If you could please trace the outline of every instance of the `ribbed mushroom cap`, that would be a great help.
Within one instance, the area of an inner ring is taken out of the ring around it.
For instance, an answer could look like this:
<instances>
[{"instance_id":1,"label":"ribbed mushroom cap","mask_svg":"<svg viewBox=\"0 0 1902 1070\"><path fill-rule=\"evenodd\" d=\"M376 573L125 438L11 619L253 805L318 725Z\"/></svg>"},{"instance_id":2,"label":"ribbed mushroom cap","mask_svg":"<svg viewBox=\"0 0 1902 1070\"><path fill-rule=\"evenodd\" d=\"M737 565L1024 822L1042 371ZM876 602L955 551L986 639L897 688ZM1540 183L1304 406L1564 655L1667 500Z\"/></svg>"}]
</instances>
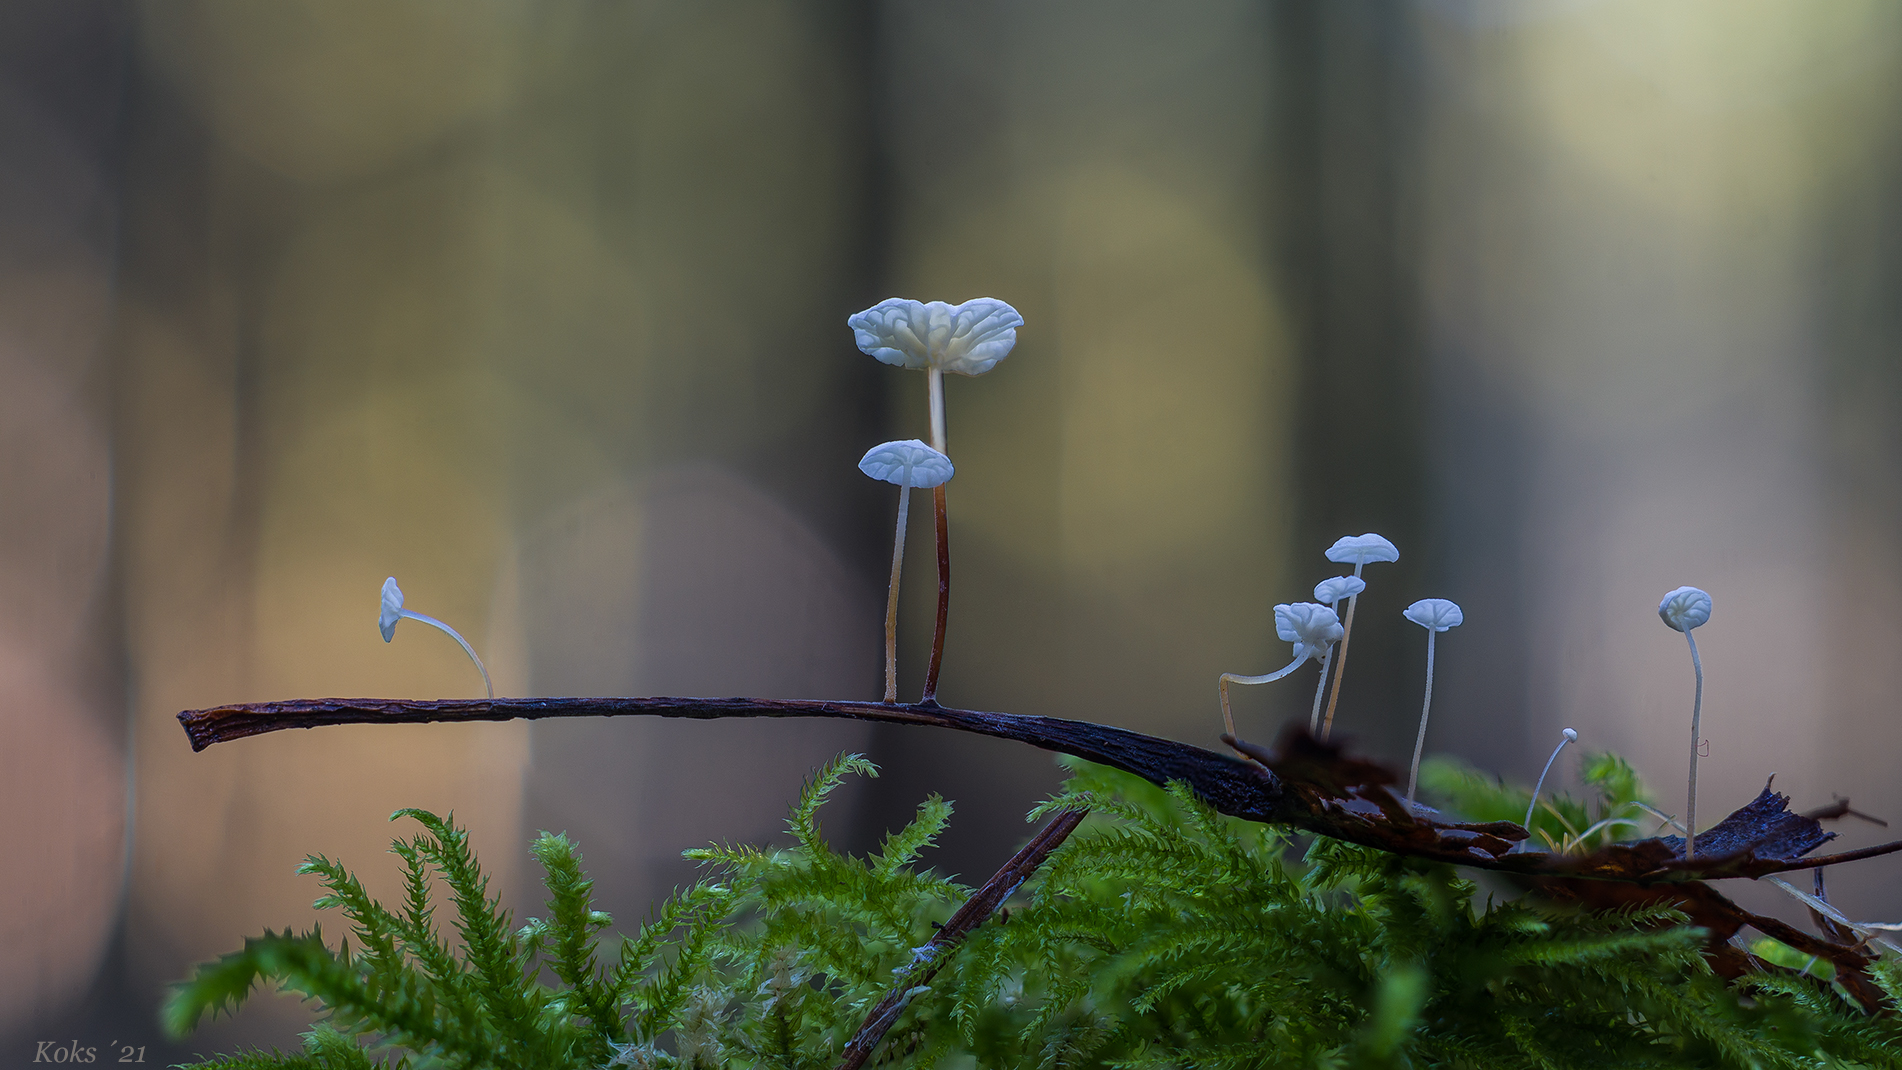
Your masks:
<instances>
[{"instance_id":1,"label":"ribbed mushroom cap","mask_svg":"<svg viewBox=\"0 0 1902 1070\"><path fill-rule=\"evenodd\" d=\"M1366 582L1358 577L1349 575L1331 577L1320 582L1314 589L1314 596L1317 602L1331 605L1362 592L1367 586Z\"/></svg>"},{"instance_id":2,"label":"ribbed mushroom cap","mask_svg":"<svg viewBox=\"0 0 1902 1070\"><path fill-rule=\"evenodd\" d=\"M381 605L379 617L379 627L381 635L386 643L393 641L394 629L404 607L404 595L393 576L387 578L381 589Z\"/></svg>"},{"instance_id":3,"label":"ribbed mushroom cap","mask_svg":"<svg viewBox=\"0 0 1902 1070\"><path fill-rule=\"evenodd\" d=\"M1022 317L1010 304L991 298L976 298L956 305L892 298L847 318L859 349L885 363L915 370L933 369L970 376L983 374L1010 353L1016 339L1016 328L1023 325Z\"/></svg>"},{"instance_id":4,"label":"ribbed mushroom cap","mask_svg":"<svg viewBox=\"0 0 1902 1070\"><path fill-rule=\"evenodd\" d=\"M1344 629L1339 617L1331 607L1314 603L1277 604L1274 608L1277 634L1280 639L1294 644L1293 656L1320 658L1331 644L1342 637Z\"/></svg>"},{"instance_id":5,"label":"ribbed mushroom cap","mask_svg":"<svg viewBox=\"0 0 1902 1070\"><path fill-rule=\"evenodd\" d=\"M889 441L873 447L863 456L857 467L867 476L910 488L934 488L946 482L956 473L953 464L948 457L918 439Z\"/></svg>"},{"instance_id":6,"label":"ribbed mushroom cap","mask_svg":"<svg viewBox=\"0 0 1902 1070\"><path fill-rule=\"evenodd\" d=\"M1702 625L1709 620L1712 610L1712 600L1710 595L1701 589L1684 585L1665 594L1658 607L1659 617L1670 627L1681 632L1686 632Z\"/></svg>"},{"instance_id":7,"label":"ribbed mushroom cap","mask_svg":"<svg viewBox=\"0 0 1902 1070\"><path fill-rule=\"evenodd\" d=\"M1398 550L1392 542L1375 533L1366 533L1361 535L1339 538L1326 552L1326 558L1333 563L1362 564L1373 562L1393 562L1398 560Z\"/></svg>"},{"instance_id":8,"label":"ribbed mushroom cap","mask_svg":"<svg viewBox=\"0 0 1902 1070\"><path fill-rule=\"evenodd\" d=\"M1434 632L1444 632L1463 623L1463 612L1457 604L1447 599L1431 598L1416 601L1403 610L1403 614L1408 620Z\"/></svg>"}]
</instances>

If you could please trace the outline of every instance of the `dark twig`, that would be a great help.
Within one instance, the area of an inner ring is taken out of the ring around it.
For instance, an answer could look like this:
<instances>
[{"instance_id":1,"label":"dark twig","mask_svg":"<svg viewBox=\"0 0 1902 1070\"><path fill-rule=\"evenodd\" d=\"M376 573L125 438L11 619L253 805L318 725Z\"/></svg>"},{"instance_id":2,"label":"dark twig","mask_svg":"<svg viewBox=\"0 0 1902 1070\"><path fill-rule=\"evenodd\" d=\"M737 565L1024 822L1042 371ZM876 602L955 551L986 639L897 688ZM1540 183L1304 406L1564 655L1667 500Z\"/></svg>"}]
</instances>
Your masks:
<instances>
[{"instance_id":1,"label":"dark twig","mask_svg":"<svg viewBox=\"0 0 1902 1070\"><path fill-rule=\"evenodd\" d=\"M839 1070L859 1070L898 1019L916 988L929 982L947 960L949 950L996 912L1015 890L1064 842L1086 816L1086 810L1071 810L1058 814L951 916L925 946L917 950L917 966L904 970L887 996L868 1014L856 1036L845 1046Z\"/></svg>"},{"instance_id":2,"label":"dark twig","mask_svg":"<svg viewBox=\"0 0 1902 1070\"><path fill-rule=\"evenodd\" d=\"M948 546L948 522L945 487L941 484L933 489L933 494L938 574L938 593L933 641L921 702L929 704L934 703L941 668L948 614L948 603L950 587L950 562Z\"/></svg>"},{"instance_id":3,"label":"dark twig","mask_svg":"<svg viewBox=\"0 0 1902 1070\"><path fill-rule=\"evenodd\" d=\"M1374 763L1351 757L1295 728L1273 750L1230 737L1231 744L1260 763L1244 761L1190 745L1087 721L947 708L932 702L905 704L853 701L655 697L408 701L404 700L304 700L223 706L178 715L194 748L285 729L359 723L383 724L639 715L708 719L730 717L830 717L938 727L1008 739L1115 767L1162 786L1180 780L1221 813L1254 821L1282 824L1402 855L1507 872L1645 883L1761 876L1901 852L1902 841L1818 858L1803 857L1832 835L1785 808L1785 799L1768 791L1703 836L1717 848L1688 861L1676 836L1611 845L1587 856L1511 851L1529 833L1515 822L1464 823L1448 821L1426 806L1407 806L1392 788L1395 774Z\"/></svg>"}]
</instances>

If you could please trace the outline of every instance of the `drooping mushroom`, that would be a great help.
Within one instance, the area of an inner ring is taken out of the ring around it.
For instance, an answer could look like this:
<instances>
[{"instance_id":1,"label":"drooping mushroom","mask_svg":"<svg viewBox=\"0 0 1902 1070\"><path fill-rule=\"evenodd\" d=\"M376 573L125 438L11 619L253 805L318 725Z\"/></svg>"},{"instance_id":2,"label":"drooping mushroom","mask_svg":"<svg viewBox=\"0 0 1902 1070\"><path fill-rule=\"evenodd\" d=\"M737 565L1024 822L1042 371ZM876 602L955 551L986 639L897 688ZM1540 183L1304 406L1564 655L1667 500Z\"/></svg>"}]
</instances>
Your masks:
<instances>
[{"instance_id":1,"label":"drooping mushroom","mask_svg":"<svg viewBox=\"0 0 1902 1070\"><path fill-rule=\"evenodd\" d=\"M1334 642L1342 636L1342 626L1339 617L1331 607L1314 603L1276 604L1274 611L1278 638L1293 644L1293 660L1281 670L1261 676L1246 676L1224 673L1219 677L1219 689L1225 726L1230 737L1236 735L1228 694L1230 682L1249 685L1263 684L1285 677L1309 659L1321 660Z\"/></svg>"},{"instance_id":2,"label":"drooping mushroom","mask_svg":"<svg viewBox=\"0 0 1902 1070\"><path fill-rule=\"evenodd\" d=\"M955 473L954 466L946 456L918 439L885 442L868 450L859 463L860 470L868 476L896 484L900 490L885 630L885 661L886 671L884 701L891 704L897 701L896 635L897 615L910 490L914 488L936 488L947 482Z\"/></svg>"},{"instance_id":3,"label":"drooping mushroom","mask_svg":"<svg viewBox=\"0 0 1902 1070\"><path fill-rule=\"evenodd\" d=\"M1667 626L1684 634L1689 645L1695 679L1694 707L1691 728L1691 749L1689 765L1688 796L1684 825L1685 833L1685 856L1687 860L1694 857L1696 825L1695 808L1697 789L1697 767L1700 743L1701 698L1703 687L1703 675L1698 651L1692 631L1709 620L1712 609L1712 596L1699 588L1685 586L1669 591L1660 602L1658 610L1661 619Z\"/></svg>"},{"instance_id":4,"label":"drooping mushroom","mask_svg":"<svg viewBox=\"0 0 1902 1070\"><path fill-rule=\"evenodd\" d=\"M1365 581L1355 575L1331 577L1320 582L1314 589L1315 600L1329 605L1338 615L1341 602L1361 592L1366 586ZM1311 714L1309 731L1311 735L1318 732L1321 705L1325 692L1333 650L1330 646L1321 663Z\"/></svg>"},{"instance_id":5,"label":"drooping mushroom","mask_svg":"<svg viewBox=\"0 0 1902 1070\"><path fill-rule=\"evenodd\" d=\"M484 665L471 646L455 629L438 619L406 609L404 595L393 576L387 578L381 589L381 602L379 618L379 630L386 644L392 641L397 622L403 618L409 618L439 629L457 642L478 670L484 681L487 696L492 702L494 695L492 683Z\"/></svg>"},{"instance_id":6,"label":"drooping mushroom","mask_svg":"<svg viewBox=\"0 0 1902 1070\"><path fill-rule=\"evenodd\" d=\"M1398 553L1393 543L1383 537L1373 533L1365 533L1359 536L1344 537L1336 541L1326 552L1327 560L1337 563L1352 563L1355 568L1353 576L1359 578L1366 563L1382 561L1389 562L1397 561ZM1340 646L1341 658L1335 670L1334 680L1320 737L1325 740L1330 734L1347 662L1348 645L1358 597L1357 592L1349 596L1349 605Z\"/></svg>"},{"instance_id":7,"label":"drooping mushroom","mask_svg":"<svg viewBox=\"0 0 1902 1070\"><path fill-rule=\"evenodd\" d=\"M1415 601L1403 611L1404 617L1428 630L1428 642L1425 693L1420 724L1413 756L1406 798L1407 804L1411 808L1415 793L1429 715L1432 692L1436 635L1463 623L1463 612L1457 604L1445 599L1432 598Z\"/></svg>"},{"instance_id":8,"label":"drooping mushroom","mask_svg":"<svg viewBox=\"0 0 1902 1070\"><path fill-rule=\"evenodd\" d=\"M1543 767L1531 797L1523 824L1529 833L1532 827L1532 822L1539 796L1542 790L1543 783L1559 755L1568 744L1578 739L1577 731L1568 727L1562 730L1562 738Z\"/></svg>"},{"instance_id":9,"label":"drooping mushroom","mask_svg":"<svg viewBox=\"0 0 1902 1070\"><path fill-rule=\"evenodd\" d=\"M948 372L970 376L983 375L1011 352L1022 317L1010 304L991 298L976 298L956 305L891 298L847 318L860 350L885 363L926 372L932 447L947 455L942 374ZM932 652L926 675L923 701L934 701L942 658L948 611L949 583L948 523L943 485L934 488L933 500L939 579L939 589Z\"/></svg>"}]
</instances>

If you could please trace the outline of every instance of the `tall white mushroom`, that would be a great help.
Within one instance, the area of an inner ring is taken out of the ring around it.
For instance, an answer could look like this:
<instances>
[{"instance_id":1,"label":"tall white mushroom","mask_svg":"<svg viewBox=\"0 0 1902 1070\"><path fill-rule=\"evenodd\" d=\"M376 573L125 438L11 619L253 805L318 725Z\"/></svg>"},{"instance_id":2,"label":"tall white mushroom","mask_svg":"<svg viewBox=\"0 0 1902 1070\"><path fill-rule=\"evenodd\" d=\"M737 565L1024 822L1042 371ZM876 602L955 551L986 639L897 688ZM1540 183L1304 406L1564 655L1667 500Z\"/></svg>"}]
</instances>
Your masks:
<instances>
[{"instance_id":1,"label":"tall white mushroom","mask_svg":"<svg viewBox=\"0 0 1902 1070\"><path fill-rule=\"evenodd\" d=\"M1427 655L1425 695L1420 724L1413 756L1406 799L1410 808L1415 794L1430 709L1434 669L1435 643L1437 635L1463 623L1463 613L1460 607L1451 600L1433 598L1419 600L1408 606L1402 613L1406 618L1426 629L1429 637Z\"/></svg>"},{"instance_id":2,"label":"tall white mushroom","mask_svg":"<svg viewBox=\"0 0 1902 1070\"><path fill-rule=\"evenodd\" d=\"M1709 620L1712 609L1712 599L1708 593L1695 587L1682 586L1665 594L1658 607L1659 616L1667 626L1684 634L1688 640L1695 678L1695 691L1692 724L1687 807L1685 818L1685 859L1694 858L1696 824L1695 811L1703 677L1698 651L1692 631Z\"/></svg>"},{"instance_id":3,"label":"tall white mushroom","mask_svg":"<svg viewBox=\"0 0 1902 1070\"><path fill-rule=\"evenodd\" d=\"M947 372L969 376L983 375L1011 352L1022 317L1010 304L991 298L976 298L956 305L891 298L847 318L860 350L885 363L926 372L932 445L940 454L947 454L942 376ZM934 701L941 664L948 611L949 583L948 525L943 485L934 488L934 513L939 579L939 589L932 652L927 671L923 701Z\"/></svg>"},{"instance_id":4,"label":"tall white mushroom","mask_svg":"<svg viewBox=\"0 0 1902 1070\"><path fill-rule=\"evenodd\" d=\"M1322 581L1313 589L1316 602L1327 604L1338 614L1341 602L1361 592L1366 586L1365 581L1356 575L1330 577ZM1318 731L1321 705L1325 692L1333 650L1331 645L1322 660L1311 712L1309 731L1311 735Z\"/></svg>"},{"instance_id":5,"label":"tall white mushroom","mask_svg":"<svg viewBox=\"0 0 1902 1070\"><path fill-rule=\"evenodd\" d=\"M1365 564L1372 562L1395 562L1398 557L1397 549L1392 542L1374 533L1365 533L1359 536L1341 537L1327 550L1325 555L1330 562L1354 565L1354 577L1359 579ZM1347 662L1348 647L1358 596L1357 592L1349 595L1349 605L1340 646L1341 658L1335 671L1334 681L1321 731L1321 738L1326 739L1330 734Z\"/></svg>"},{"instance_id":6,"label":"tall white mushroom","mask_svg":"<svg viewBox=\"0 0 1902 1070\"><path fill-rule=\"evenodd\" d=\"M900 490L894 550L890 579L885 634L886 683L884 701L891 704L897 701L896 641L897 615L910 490L914 488L936 488L947 482L956 473L952 462L944 455L918 439L886 442L870 448L859 463L859 469L869 477L896 484Z\"/></svg>"},{"instance_id":7,"label":"tall white mushroom","mask_svg":"<svg viewBox=\"0 0 1902 1070\"><path fill-rule=\"evenodd\" d=\"M1293 660L1281 670L1261 676L1246 676L1224 673L1219 677L1219 690L1226 731L1231 737L1236 735L1229 699L1228 686L1231 682L1249 685L1265 684L1286 676L1311 658L1321 661L1334 642L1342 636L1342 626L1339 617L1331 607L1314 603L1276 604L1274 611L1278 638L1293 644Z\"/></svg>"},{"instance_id":8,"label":"tall white mushroom","mask_svg":"<svg viewBox=\"0 0 1902 1070\"><path fill-rule=\"evenodd\" d=\"M455 629L438 619L405 608L405 597L393 576L387 578L382 587L379 620L379 630L386 644L392 642L397 622L403 618L409 618L439 629L457 642L481 674L489 700L494 700L493 686L485 667L470 644Z\"/></svg>"}]
</instances>

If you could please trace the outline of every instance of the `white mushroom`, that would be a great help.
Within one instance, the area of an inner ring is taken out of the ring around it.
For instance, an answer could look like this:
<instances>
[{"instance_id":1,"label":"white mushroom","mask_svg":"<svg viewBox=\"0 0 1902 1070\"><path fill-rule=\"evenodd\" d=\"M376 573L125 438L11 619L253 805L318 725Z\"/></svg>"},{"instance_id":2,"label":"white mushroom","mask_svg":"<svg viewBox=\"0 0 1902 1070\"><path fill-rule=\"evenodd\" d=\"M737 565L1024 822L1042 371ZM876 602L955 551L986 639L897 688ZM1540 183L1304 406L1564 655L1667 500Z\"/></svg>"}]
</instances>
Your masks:
<instances>
[{"instance_id":1,"label":"white mushroom","mask_svg":"<svg viewBox=\"0 0 1902 1070\"><path fill-rule=\"evenodd\" d=\"M897 702L896 646L897 614L910 489L939 487L956 473L953 464L945 455L917 439L887 442L873 447L859 461L859 468L866 476L896 484L900 489L894 552L890 579L885 633L886 681L884 702Z\"/></svg>"},{"instance_id":2,"label":"white mushroom","mask_svg":"<svg viewBox=\"0 0 1902 1070\"><path fill-rule=\"evenodd\" d=\"M1349 536L1338 539L1325 553L1328 561L1354 564L1354 579L1360 577L1365 564L1373 562L1393 562L1398 560L1398 551L1392 542L1375 533L1365 533L1359 536ZM1335 672L1334 682L1321 730L1321 738L1326 739L1330 734L1346 666L1349 640L1359 592L1355 592L1349 595L1349 605L1340 646L1341 659Z\"/></svg>"},{"instance_id":3,"label":"white mushroom","mask_svg":"<svg viewBox=\"0 0 1902 1070\"><path fill-rule=\"evenodd\" d=\"M1365 581L1356 575L1330 577L1320 582L1314 589L1315 601L1328 604L1338 614L1341 602L1358 594L1367 587ZM1318 732L1321 706L1325 693L1333 651L1331 647L1323 657L1311 711L1309 731L1312 735Z\"/></svg>"},{"instance_id":4,"label":"white mushroom","mask_svg":"<svg viewBox=\"0 0 1902 1070\"><path fill-rule=\"evenodd\" d=\"M1415 794L1430 709L1433 682L1436 635L1463 623L1463 612L1457 604L1447 599L1432 598L1419 600L1408 606L1402 613L1406 618L1428 630L1428 644L1425 693L1420 725L1414 750L1406 799L1410 808Z\"/></svg>"},{"instance_id":5,"label":"white mushroom","mask_svg":"<svg viewBox=\"0 0 1902 1070\"><path fill-rule=\"evenodd\" d=\"M1523 824L1530 833L1537 802L1545 779L1560 753L1569 743L1577 740L1578 734L1574 729L1567 727L1562 730L1562 738L1544 766L1533 791Z\"/></svg>"},{"instance_id":6,"label":"white mushroom","mask_svg":"<svg viewBox=\"0 0 1902 1070\"><path fill-rule=\"evenodd\" d=\"M947 372L970 376L984 374L1011 352L1022 317L1010 304L991 298L976 298L957 305L892 298L847 318L860 350L885 363L926 372L932 446L941 454L947 453L942 375ZM934 488L933 503L938 552L939 592L931 655L926 674L923 702L934 702L942 659L950 583L949 578L948 522L942 485Z\"/></svg>"},{"instance_id":7,"label":"white mushroom","mask_svg":"<svg viewBox=\"0 0 1902 1070\"><path fill-rule=\"evenodd\" d=\"M1661 619L1667 626L1684 633L1688 642L1696 681L1691 732L1691 750L1689 766L1688 798L1684 824L1685 834L1685 859L1694 858L1696 824L1695 813L1698 753L1700 742L1701 699L1703 687L1701 661L1692 631L1709 621L1712 609L1712 596L1699 588L1683 586L1666 593L1657 610Z\"/></svg>"},{"instance_id":8,"label":"white mushroom","mask_svg":"<svg viewBox=\"0 0 1902 1070\"><path fill-rule=\"evenodd\" d=\"M489 700L494 700L493 686L485 667L470 644L454 629L441 620L406 609L404 595L393 576L387 578L382 587L379 620L379 630L386 644L392 641L398 619L409 618L439 629L457 642L481 674Z\"/></svg>"},{"instance_id":9,"label":"white mushroom","mask_svg":"<svg viewBox=\"0 0 1902 1070\"><path fill-rule=\"evenodd\" d=\"M1225 725L1229 735L1236 735L1229 701L1228 686L1231 682L1249 685L1265 684L1284 677L1310 659L1322 660L1333 643L1342 636L1342 627L1339 617L1332 608L1314 603L1276 604L1274 611L1278 638L1293 644L1293 660L1281 670L1261 676L1246 676L1224 673L1219 677L1219 689Z\"/></svg>"},{"instance_id":10,"label":"white mushroom","mask_svg":"<svg viewBox=\"0 0 1902 1070\"><path fill-rule=\"evenodd\" d=\"M890 298L847 319L860 350L885 363L926 372L931 416L932 446L941 452L946 452L942 375L947 372L971 376L984 374L1009 354L1016 340L1016 328L1023 325L1022 317L1010 304L991 298L976 298L956 305Z\"/></svg>"}]
</instances>

